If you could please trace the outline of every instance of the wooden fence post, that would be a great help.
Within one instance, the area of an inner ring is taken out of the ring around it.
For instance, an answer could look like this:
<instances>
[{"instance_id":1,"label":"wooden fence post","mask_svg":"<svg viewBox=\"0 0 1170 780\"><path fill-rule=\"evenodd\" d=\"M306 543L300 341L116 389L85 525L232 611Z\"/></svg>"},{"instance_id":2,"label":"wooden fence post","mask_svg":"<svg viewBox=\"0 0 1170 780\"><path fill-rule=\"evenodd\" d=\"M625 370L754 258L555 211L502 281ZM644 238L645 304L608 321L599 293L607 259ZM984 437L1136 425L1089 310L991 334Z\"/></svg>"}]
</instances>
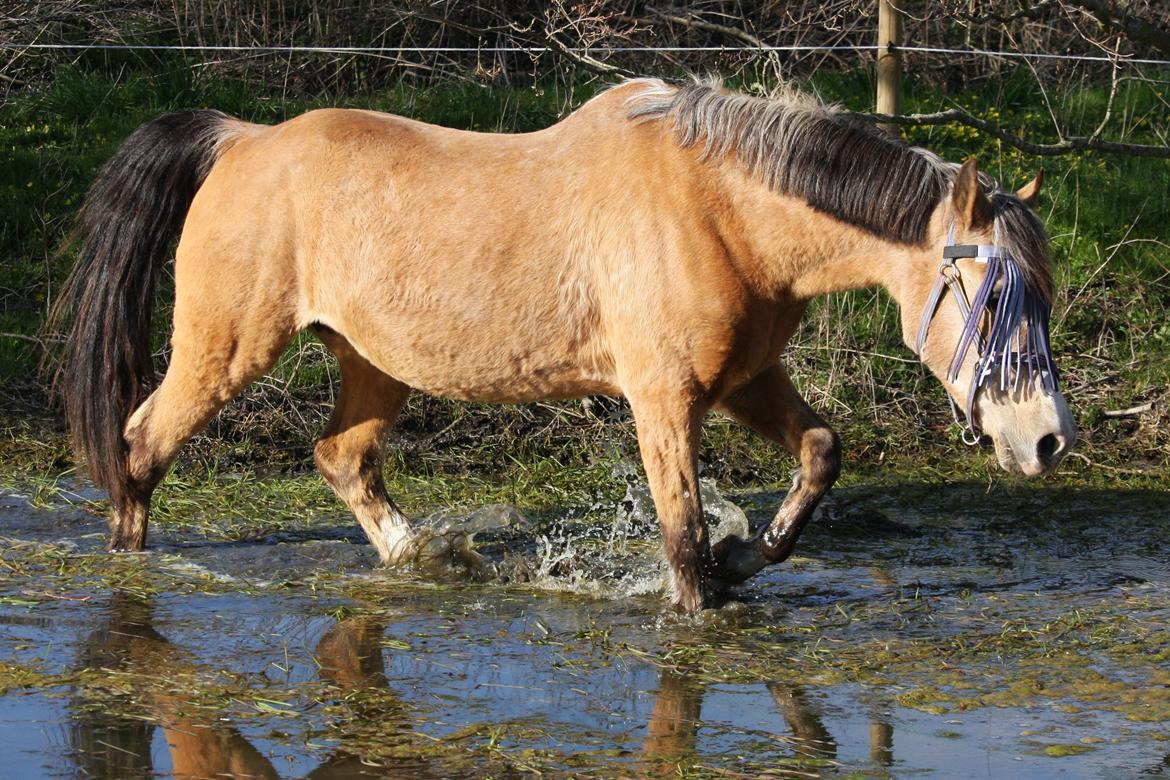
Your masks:
<instances>
[{"instance_id":1,"label":"wooden fence post","mask_svg":"<svg viewBox=\"0 0 1170 780\"><path fill-rule=\"evenodd\" d=\"M900 49L903 29L901 13L890 0L879 0L878 25L877 78L876 113L895 115L901 113L902 55ZM896 125L884 124L880 127L897 136L899 131Z\"/></svg>"}]
</instances>

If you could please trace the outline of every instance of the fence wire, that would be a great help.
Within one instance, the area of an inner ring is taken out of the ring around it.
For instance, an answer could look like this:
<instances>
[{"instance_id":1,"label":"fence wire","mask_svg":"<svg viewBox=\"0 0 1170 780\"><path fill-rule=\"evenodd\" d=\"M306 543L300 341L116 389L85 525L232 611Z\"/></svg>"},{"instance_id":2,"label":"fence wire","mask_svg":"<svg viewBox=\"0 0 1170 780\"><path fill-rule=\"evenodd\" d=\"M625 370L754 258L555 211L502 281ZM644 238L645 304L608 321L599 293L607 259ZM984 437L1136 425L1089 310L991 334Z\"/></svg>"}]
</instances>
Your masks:
<instances>
[{"instance_id":1,"label":"fence wire","mask_svg":"<svg viewBox=\"0 0 1170 780\"><path fill-rule=\"evenodd\" d=\"M25 51L43 50L88 51L134 51L307 53L363 55L423 54L427 53L554 54L567 51L577 54L634 53L738 53L749 52L770 53L860 52L886 50L906 53L947 54L1003 58L1161 66L1170 66L1170 60L1135 58L1124 56L1085 55L916 46L840 45L680 46L566 46L560 49L547 46L323 46L207 45L110 44L96 43L0 43L0 50Z\"/></svg>"}]
</instances>

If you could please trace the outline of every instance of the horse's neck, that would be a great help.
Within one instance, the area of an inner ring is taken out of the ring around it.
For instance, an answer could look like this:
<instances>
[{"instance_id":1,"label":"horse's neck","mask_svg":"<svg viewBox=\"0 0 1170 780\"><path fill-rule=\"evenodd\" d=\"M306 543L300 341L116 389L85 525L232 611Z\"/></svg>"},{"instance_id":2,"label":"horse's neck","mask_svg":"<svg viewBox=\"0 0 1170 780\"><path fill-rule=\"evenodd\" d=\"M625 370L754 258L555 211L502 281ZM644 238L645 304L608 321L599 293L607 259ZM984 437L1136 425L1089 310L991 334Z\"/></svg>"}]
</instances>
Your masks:
<instances>
[{"instance_id":1,"label":"horse's neck","mask_svg":"<svg viewBox=\"0 0 1170 780\"><path fill-rule=\"evenodd\" d=\"M743 256L737 260L747 276L755 280L761 294L774 298L789 297L808 299L835 292L880 285L896 294L914 253L904 245L885 240L815 209L799 198L777 194L750 176L732 172L722 178L725 196L731 205L724 229L735 236L733 244Z\"/></svg>"}]
</instances>

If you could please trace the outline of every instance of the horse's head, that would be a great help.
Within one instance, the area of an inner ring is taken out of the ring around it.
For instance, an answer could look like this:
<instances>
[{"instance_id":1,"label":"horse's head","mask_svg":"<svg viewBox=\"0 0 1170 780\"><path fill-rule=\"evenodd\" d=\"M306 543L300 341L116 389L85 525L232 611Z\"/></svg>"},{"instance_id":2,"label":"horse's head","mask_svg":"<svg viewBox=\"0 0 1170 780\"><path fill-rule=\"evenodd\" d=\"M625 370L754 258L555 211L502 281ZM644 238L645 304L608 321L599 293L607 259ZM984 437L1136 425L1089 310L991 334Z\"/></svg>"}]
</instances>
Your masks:
<instances>
[{"instance_id":1,"label":"horse's head","mask_svg":"<svg viewBox=\"0 0 1170 780\"><path fill-rule=\"evenodd\" d=\"M957 419L967 427L964 438L973 444L982 432L993 440L1000 465L1006 470L1032 476L1050 472L1076 441L1076 425L1058 387L1058 376L1049 344L1048 324L1052 292L1051 267L1047 236L1033 209L1042 179L1042 174L1018 192L984 192L974 158L958 169L953 187L934 212L928 250L908 266L901 297L904 340L945 386L955 406Z\"/></svg>"}]
</instances>

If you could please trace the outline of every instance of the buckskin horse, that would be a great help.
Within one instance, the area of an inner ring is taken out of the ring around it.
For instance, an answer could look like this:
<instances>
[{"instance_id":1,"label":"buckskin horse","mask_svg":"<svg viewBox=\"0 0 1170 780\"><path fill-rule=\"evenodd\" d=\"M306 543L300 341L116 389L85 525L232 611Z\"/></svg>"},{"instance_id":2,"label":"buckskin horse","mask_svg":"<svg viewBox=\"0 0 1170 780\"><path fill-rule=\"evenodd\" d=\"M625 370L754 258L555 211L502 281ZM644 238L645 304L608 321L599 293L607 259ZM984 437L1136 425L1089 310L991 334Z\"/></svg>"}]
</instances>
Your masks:
<instances>
[{"instance_id":1,"label":"buckskin horse","mask_svg":"<svg viewBox=\"0 0 1170 780\"><path fill-rule=\"evenodd\" d=\"M904 340L944 385L969 437L991 436L1002 468L1032 476L1050 471L1075 442L1076 428L1059 388L1047 336L1052 284L1047 236L1033 209L1041 176L1014 193L997 188L970 160L960 166L902 142L843 112L796 93L763 98L728 92L715 83L639 79L616 85L550 128L526 134L478 134L363 110L318 109L275 126L257 126L208 109L166 114L135 130L101 171L78 217L79 257L55 315L70 324L59 376L68 423L96 484L109 490L112 550L144 548L151 495L182 445L248 384L265 374L299 330L314 329L340 362L341 394L314 455L320 471L353 513L386 565L410 559L418 535L386 493L382 472L384 437L413 389L470 401L510 403L598 394L625 395L630 405L673 579L673 600L688 613L702 609L720 589L785 558L840 468L840 439L797 392L779 357L811 299L835 291L881 284L900 305ZM799 457L800 471L773 521L748 540L732 537L711 546L700 506L696 456L701 420L718 408ZM155 281L176 235L172 354L156 390L148 338Z\"/></svg>"}]
</instances>

